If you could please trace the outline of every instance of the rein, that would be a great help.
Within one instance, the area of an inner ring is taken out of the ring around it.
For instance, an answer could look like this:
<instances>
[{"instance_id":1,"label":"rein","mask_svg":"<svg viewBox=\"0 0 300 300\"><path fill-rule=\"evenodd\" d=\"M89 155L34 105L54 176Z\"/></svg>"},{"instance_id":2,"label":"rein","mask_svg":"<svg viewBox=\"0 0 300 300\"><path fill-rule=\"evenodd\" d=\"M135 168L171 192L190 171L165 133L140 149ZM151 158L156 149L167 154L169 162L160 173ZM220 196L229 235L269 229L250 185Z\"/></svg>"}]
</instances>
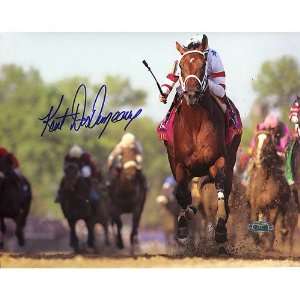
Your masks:
<instances>
[{"instance_id":1,"label":"rein","mask_svg":"<svg viewBox=\"0 0 300 300\"><path fill-rule=\"evenodd\" d=\"M207 62L205 65L204 77L203 75L202 81L199 77L198 77L195 75L189 75L183 80L181 73L181 71L179 77L180 83L184 92L186 91L185 89L186 83L189 79L193 78L197 80L200 86L200 93L203 95L205 92L207 88L208 84L207 65ZM184 53L181 57L178 64L180 65L181 60L187 55L194 53L197 53L206 58L207 51L204 52L199 50L192 50Z\"/></svg>"}]
</instances>

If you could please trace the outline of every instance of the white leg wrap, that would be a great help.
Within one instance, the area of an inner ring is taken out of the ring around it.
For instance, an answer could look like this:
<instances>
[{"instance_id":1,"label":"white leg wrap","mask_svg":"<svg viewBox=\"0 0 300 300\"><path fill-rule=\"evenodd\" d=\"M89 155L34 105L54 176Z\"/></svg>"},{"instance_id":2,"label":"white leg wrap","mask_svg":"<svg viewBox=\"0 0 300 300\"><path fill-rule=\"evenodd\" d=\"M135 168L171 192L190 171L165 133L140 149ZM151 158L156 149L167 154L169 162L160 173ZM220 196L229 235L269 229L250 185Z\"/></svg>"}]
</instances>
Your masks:
<instances>
[{"instance_id":1,"label":"white leg wrap","mask_svg":"<svg viewBox=\"0 0 300 300\"><path fill-rule=\"evenodd\" d=\"M226 215L225 204L224 198L218 198L218 200L217 205L218 203L217 212L217 219L221 218L225 220L226 219Z\"/></svg>"}]
</instances>

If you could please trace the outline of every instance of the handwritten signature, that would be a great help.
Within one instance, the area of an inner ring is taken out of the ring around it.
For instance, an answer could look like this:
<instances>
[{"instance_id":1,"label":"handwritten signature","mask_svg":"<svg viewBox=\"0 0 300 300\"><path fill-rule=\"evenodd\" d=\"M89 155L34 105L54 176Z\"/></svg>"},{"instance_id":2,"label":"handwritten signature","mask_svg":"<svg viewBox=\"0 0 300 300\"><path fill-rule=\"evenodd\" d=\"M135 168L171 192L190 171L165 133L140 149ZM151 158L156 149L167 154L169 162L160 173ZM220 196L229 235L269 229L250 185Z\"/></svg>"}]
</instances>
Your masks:
<instances>
[{"instance_id":1,"label":"handwritten signature","mask_svg":"<svg viewBox=\"0 0 300 300\"><path fill-rule=\"evenodd\" d=\"M87 90L85 84L80 84L75 93L71 109L68 106L63 114L58 114L64 100L64 96L63 94L57 107L51 106L49 111L44 117L38 118L45 125L40 135L43 136L46 130L50 132L54 132L58 130L61 130L67 119L72 119L69 128L70 130L79 131L81 127L89 128L93 128L96 126L103 126L98 137L99 139L105 131L109 123L116 123L125 120L127 123L124 128L125 131L134 119L135 120L142 112L142 108L139 108L135 113L131 110L125 110L113 112L109 111L106 115L104 112L104 107L107 100L107 88L105 84L101 86L97 93L90 111L87 115L86 109L87 101ZM80 103L76 103L79 93L82 89L83 93L83 108L81 112L79 111ZM100 101L102 97L102 101L99 106Z\"/></svg>"}]
</instances>

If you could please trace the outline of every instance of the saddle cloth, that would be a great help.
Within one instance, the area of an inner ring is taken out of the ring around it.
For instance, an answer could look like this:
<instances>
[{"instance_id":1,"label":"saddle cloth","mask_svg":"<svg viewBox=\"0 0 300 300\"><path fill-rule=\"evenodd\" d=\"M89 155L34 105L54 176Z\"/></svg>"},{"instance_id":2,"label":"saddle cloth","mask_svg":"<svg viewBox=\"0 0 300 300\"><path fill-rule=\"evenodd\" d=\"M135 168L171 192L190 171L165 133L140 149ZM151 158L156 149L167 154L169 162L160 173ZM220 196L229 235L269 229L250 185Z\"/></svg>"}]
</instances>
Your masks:
<instances>
[{"instance_id":1,"label":"saddle cloth","mask_svg":"<svg viewBox=\"0 0 300 300\"><path fill-rule=\"evenodd\" d=\"M225 117L226 128L225 141L226 145L230 145L236 135L241 135L243 127L239 112L231 100L227 98ZM176 104L171 110L157 128L157 132L159 139L164 141L173 146L174 126L174 122L177 109L180 104Z\"/></svg>"}]
</instances>

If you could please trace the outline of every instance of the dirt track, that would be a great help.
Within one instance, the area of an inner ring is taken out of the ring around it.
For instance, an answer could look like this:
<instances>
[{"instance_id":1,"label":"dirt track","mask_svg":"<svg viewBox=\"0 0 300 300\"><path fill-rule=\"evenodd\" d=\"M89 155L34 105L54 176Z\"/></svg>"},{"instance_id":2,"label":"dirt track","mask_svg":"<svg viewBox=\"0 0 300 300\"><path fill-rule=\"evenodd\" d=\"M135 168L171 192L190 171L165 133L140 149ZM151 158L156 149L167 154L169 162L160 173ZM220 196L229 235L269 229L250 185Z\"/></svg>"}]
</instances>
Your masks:
<instances>
[{"instance_id":1,"label":"dirt track","mask_svg":"<svg viewBox=\"0 0 300 300\"><path fill-rule=\"evenodd\" d=\"M34 255L28 256L4 254L0 256L0 263L2 268L13 267L52 267L56 268L73 267L118 268L135 267L139 268L142 267L146 268L161 267L199 267L203 268L218 267L300 267L300 258L286 259L249 259L227 258L202 258L198 257L188 258L178 258L165 255L144 255L136 257L102 257L90 255L57 254L39 255Z\"/></svg>"},{"instance_id":2,"label":"dirt track","mask_svg":"<svg viewBox=\"0 0 300 300\"><path fill-rule=\"evenodd\" d=\"M125 249L121 251L115 248L113 240L111 246L105 246L100 234L98 234L96 251L92 252L85 247L86 233L80 231L81 247L80 254L76 255L74 254L68 244L68 233L67 228L53 227L57 223L35 224L27 227L27 243L26 247L22 249L17 246L15 236L11 233L7 235L5 246L5 250L0 253L0 267L4 268L9 267L25 267L29 268L40 267L99 267L108 268L141 267L151 268L160 267L202 267L206 268L213 267L289 267L293 266L300 267L300 230L297 230L295 247L291 256L287 248L275 242L275 251L269 252L262 251L254 245L252 239L248 237L238 240L233 244L228 243L227 248L228 256L219 256L215 243L206 242L202 242L196 247L179 247L177 244L167 248L161 230L141 230L140 235L140 249L132 256L129 249L129 233L128 228L124 228L125 242ZM39 226L39 235L33 229Z\"/></svg>"}]
</instances>

